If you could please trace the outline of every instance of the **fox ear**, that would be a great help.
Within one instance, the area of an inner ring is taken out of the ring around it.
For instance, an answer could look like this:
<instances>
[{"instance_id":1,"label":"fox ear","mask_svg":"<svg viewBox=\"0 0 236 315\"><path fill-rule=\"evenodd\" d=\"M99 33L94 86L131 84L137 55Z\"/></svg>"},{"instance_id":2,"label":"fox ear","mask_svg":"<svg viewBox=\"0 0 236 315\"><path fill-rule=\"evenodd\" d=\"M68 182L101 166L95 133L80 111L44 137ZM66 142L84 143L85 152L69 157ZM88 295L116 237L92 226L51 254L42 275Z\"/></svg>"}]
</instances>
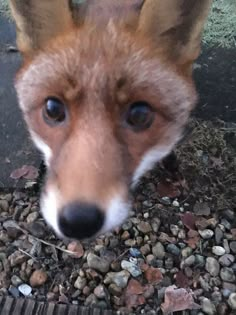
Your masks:
<instances>
[{"instance_id":1,"label":"fox ear","mask_svg":"<svg viewBox=\"0 0 236 315\"><path fill-rule=\"evenodd\" d=\"M13 17L15 21L17 30L17 44L19 49L23 55L31 55L37 50L41 48L53 37L66 31L73 26L72 14L70 8L72 3L68 0L10 0L10 6Z\"/></svg>"},{"instance_id":2,"label":"fox ear","mask_svg":"<svg viewBox=\"0 0 236 315\"><path fill-rule=\"evenodd\" d=\"M198 56L200 52L201 37L205 21L207 17L212 0L145 0L141 11L138 30L142 32L160 47L164 49L164 55L172 61L180 65L185 66L187 71L190 70L193 62Z\"/></svg>"}]
</instances>

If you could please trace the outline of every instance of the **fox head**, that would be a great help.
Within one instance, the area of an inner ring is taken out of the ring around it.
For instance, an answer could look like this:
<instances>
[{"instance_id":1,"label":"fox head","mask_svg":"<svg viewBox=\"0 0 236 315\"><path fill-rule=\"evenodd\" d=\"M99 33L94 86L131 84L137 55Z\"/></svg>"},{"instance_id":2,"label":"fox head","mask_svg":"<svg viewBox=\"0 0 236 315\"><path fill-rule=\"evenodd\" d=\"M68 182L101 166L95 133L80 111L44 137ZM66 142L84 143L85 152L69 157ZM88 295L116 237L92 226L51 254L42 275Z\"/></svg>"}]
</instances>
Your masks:
<instances>
[{"instance_id":1,"label":"fox head","mask_svg":"<svg viewBox=\"0 0 236 315\"><path fill-rule=\"evenodd\" d=\"M54 229L59 236L76 239L87 238L112 229L118 226L127 218L130 207L129 196L130 187L134 186L145 172L170 152L179 140L190 113L196 103L197 98L192 78L192 64L199 54L202 29L209 9L210 0L131 0L112 1L108 0L88 0L75 7L69 0L10 0L11 10L17 26L17 45L23 57L23 64L17 75L15 83L18 99L32 139L44 156L48 168L46 182L41 195L41 210L46 220Z\"/></svg>"}]
</instances>

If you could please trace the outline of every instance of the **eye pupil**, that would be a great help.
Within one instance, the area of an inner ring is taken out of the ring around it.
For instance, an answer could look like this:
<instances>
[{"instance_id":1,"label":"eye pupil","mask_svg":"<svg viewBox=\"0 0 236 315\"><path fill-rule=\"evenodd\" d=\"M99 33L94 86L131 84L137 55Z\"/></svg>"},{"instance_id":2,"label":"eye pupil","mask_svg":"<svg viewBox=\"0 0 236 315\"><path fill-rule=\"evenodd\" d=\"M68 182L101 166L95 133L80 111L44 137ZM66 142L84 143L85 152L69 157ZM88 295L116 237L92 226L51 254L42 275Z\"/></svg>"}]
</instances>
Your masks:
<instances>
[{"instance_id":1,"label":"eye pupil","mask_svg":"<svg viewBox=\"0 0 236 315\"><path fill-rule=\"evenodd\" d=\"M45 107L44 110L44 117L47 121L49 120L55 122L62 122L64 121L66 117L66 113L65 106L61 101L55 98L48 98L46 101Z\"/></svg>"},{"instance_id":2,"label":"eye pupil","mask_svg":"<svg viewBox=\"0 0 236 315\"><path fill-rule=\"evenodd\" d=\"M154 117L153 112L150 106L147 102L143 101L133 103L130 107L129 110L127 117L127 121L128 125L134 129L136 131L144 130L150 127L153 121Z\"/></svg>"}]
</instances>

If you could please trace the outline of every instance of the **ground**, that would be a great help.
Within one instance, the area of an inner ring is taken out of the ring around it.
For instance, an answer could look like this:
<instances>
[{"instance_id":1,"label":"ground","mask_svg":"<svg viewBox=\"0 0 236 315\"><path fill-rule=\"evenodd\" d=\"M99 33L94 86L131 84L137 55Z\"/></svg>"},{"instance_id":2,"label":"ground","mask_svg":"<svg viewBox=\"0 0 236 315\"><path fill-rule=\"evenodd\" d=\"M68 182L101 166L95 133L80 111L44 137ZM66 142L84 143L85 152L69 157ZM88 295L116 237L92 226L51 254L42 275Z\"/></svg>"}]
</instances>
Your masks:
<instances>
[{"instance_id":1,"label":"ground","mask_svg":"<svg viewBox=\"0 0 236 315\"><path fill-rule=\"evenodd\" d=\"M236 197L236 154L236 95L235 91L236 79L236 53L235 44L236 28L234 14L235 1L230 0L214 0L214 6L204 36L203 52L195 65L194 75L200 96L200 102L189 125L191 133L175 151L177 158L172 155L163 164L158 166L144 177L133 196L133 205L130 217L120 228L91 242L67 243L57 239L41 217L39 209L39 189L45 172L42 168L36 185L28 189L9 189L10 187L32 185L32 180L23 181L10 179L10 172L24 164L39 165L40 159L30 144L16 103L12 80L21 58L14 49L14 25L0 14L0 66L5 76L0 77L0 123L3 131L0 135L1 150L0 155L0 185L2 189L0 193L0 295L19 298L25 296L30 299L65 304L83 305L116 310L130 314L157 314L161 309L166 313L189 308L189 314L194 315L212 314L227 315L236 314L236 220L235 212ZM5 0L0 0L0 11L7 17L8 11Z\"/></svg>"}]
</instances>

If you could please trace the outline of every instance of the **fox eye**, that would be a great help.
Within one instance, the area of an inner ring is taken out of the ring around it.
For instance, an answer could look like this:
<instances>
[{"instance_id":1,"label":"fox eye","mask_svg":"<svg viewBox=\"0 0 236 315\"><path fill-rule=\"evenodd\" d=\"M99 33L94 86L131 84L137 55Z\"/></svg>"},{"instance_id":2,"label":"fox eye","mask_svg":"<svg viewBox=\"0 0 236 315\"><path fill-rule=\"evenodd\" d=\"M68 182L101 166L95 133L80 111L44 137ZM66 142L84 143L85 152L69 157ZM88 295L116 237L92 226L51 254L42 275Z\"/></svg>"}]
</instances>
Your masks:
<instances>
[{"instance_id":1,"label":"fox eye","mask_svg":"<svg viewBox=\"0 0 236 315\"><path fill-rule=\"evenodd\" d=\"M130 105L128 112L126 115L126 122L130 128L131 127L134 131L142 131L149 128L152 124L154 119L154 112L148 102L143 101L139 101Z\"/></svg>"},{"instance_id":2,"label":"fox eye","mask_svg":"<svg viewBox=\"0 0 236 315\"><path fill-rule=\"evenodd\" d=\"M46 123L51 124L55 124L63 122L66 118L66 108L64 104L58 99L53 97L51 97L46 100L45 105L43 109L43 117Z\"/></svg>"}]
</instances>

